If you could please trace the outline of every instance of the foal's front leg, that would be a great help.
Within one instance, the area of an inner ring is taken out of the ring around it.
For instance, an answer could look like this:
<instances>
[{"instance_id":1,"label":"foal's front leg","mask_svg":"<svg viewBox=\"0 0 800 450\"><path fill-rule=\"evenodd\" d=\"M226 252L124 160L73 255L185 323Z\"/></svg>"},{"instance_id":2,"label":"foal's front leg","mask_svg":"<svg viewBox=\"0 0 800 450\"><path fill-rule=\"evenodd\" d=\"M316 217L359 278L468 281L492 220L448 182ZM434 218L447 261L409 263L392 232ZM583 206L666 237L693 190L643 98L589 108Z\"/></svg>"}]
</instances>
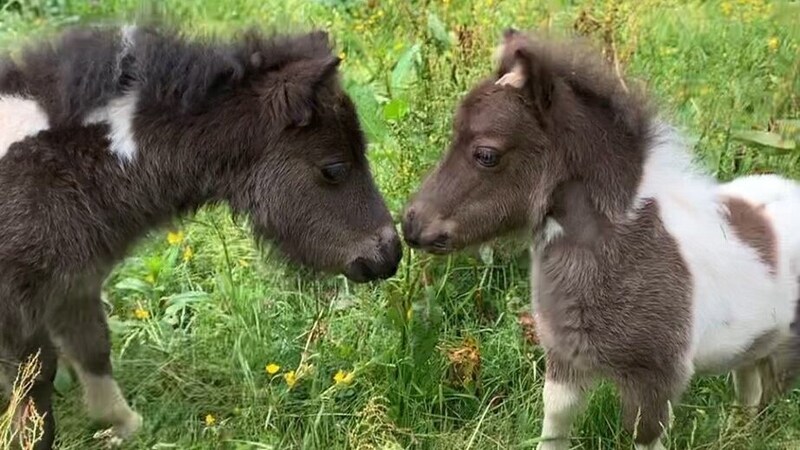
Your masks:
<instances>
[{"instance_id":1,"label":"foal's front leg","mask_svg":"<svg viewBox=\"0 0 800 450\"><path fill-rule=\"evenodd\" d=\"M84 391L84 398L88 414L93 419L113 427L104 434L110 439L110 444L115 444L130 437L138 431L142 424L142 417L130 408L112 375L112 368L110 359L111 349L109 332L98 288L92 295L78 296L66 300L58 311L49 318L49 330L62 353L76 372Z\"/></svg>"},{"instance_id":2,"label":"foal's front leg","mask_svg":"<svg viewBox=\"0 0 800 450\"><path fill-rule=\"evenodd\" d=\"M537 450L564 450L569 449L569 441L571 428L577 416L585 409L588 391L593 381L587 374L573 370L570 366L548 356L546 362L546 372L543 392L544 414L541 436L542 440L537 446Z\"/></svg>"}]
</instances>

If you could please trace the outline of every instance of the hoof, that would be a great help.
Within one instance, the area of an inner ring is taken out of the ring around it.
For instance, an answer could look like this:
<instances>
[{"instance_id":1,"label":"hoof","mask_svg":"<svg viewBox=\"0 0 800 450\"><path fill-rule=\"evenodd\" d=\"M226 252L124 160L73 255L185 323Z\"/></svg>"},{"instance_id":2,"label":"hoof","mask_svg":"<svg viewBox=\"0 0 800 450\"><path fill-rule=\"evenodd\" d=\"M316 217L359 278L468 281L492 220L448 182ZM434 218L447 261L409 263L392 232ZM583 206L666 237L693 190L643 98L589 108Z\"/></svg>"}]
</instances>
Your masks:
<instances>
[{"instance_id":1,"label":"hoof","mask_svg":"<svg viewBox=\"0 0 800 450\"><path fill-rule=\"evenodd\" d=\"M143 417L137 413L132 412L131 416L123 423L115 425L110 428L100 431L94 434L94 439L102 441L103 448L117 448L125 441L131 438L141 427L143 423Z\"/></svg>"}]
</instances>

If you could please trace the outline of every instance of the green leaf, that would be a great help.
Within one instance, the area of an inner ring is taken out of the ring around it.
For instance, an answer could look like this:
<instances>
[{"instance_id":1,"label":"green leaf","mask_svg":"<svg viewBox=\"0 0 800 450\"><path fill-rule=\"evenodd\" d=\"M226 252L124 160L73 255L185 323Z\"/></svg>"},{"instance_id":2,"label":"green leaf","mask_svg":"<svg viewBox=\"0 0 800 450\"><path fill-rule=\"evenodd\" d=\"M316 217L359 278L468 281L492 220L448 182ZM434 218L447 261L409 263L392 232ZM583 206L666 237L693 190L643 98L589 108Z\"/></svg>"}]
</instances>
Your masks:
<instances>
[{"instance_id":1,"label":"green leaf","mask_svg":"<svg viewBox=\"0 0 800 450\"><path fill-rule=\"evenodd\" d=\"M795 141L785 138L778 133L753 130L737 130L732 132L733 137L742 141L762 146L780 150L794 150L796 146Z\"/></svg>"},{"instance_id":2,"label":"green leaf","mask_svg":"<svg viewBox=\"0 0 800 450\"><path fill-rule=\"evenodd\" d=\"M376 94L372 86L368 84L362 84L353 82L347 85L347 92L351 96L359 111L359 119L370 142L382 142L387 138L389 131L381 117L380 105Z\"/></svg>"},{"instance_id":3,"label":"green leaf","mask_svg":"<svg viewBox=\"0 0 800 450\"><path fill-rule=\"evenodd\" d=\"M416 79L416 68L419 63L420 51L420 44L415 44L405 51L398 60L392 72L390 85L392 96L395 97L400 93L411 87Z\"/></svg>"},{"instance_id":4,"label":"green leaf","mask_svg":"<svg viewBox=\"0 0 800 450\"><path fill-rule=\"evenodd\" d=\"M149 295L152 291L152 286L144 281L134 278L125 278L117 283L115 286L115 289L120 290L125 290L132 291L140 293L144 295Z\"/></svg>"},{"instance_id":5,"label":"green leaf","mask_svg":"<svg viewBox=\"0 0 800 450\"><path fill-rule=\"evenodd\" d=\"M190 291L174 295L168 298L166 302L165 316L173 315L185 308L199 302L209 301L210 297L208 293L200 291Z\"/></svg>"},{"instance_id":6,"label":"green leaf","mask_svg":"<svg viewBox=\"0 0 800 450\"><path fill-rule=\"evenodd\" d=\"M399 121L404 118L408 111L408 104L405 100L398 98L392 100L384 106L383 111L384 118L388 121Z\"/></svg>"},{"instance_id":7,"label":"green leaf","mask_svg":"<svg viewBox=\"0 0 800 450\"><path fill-rule=\"evenodd\" d=\"M428 16L428 29L434 39L440 44L446 47L450 46L452 42L452 39L450 35L447 31L445 26L439 18L435 13L431 12Z\"/></svg>"}]
</instances>

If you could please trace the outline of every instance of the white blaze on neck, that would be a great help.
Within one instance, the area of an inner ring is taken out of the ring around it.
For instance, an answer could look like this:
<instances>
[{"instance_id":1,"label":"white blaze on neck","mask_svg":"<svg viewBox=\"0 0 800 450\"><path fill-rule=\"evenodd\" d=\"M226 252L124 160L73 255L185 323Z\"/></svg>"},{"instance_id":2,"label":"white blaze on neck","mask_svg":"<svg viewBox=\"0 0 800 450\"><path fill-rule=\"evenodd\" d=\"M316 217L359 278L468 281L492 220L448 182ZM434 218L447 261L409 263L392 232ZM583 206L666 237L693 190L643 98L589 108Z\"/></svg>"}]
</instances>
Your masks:
<instances>
[{"instance_id":1,"label":"white blaze on neck","mask_svg":"<svg viewBox=\"0 0 800 450\"><path fill-rule=\"evenodd\" d=\"M12 144L27 137L35 135L41 131L49 128L49 120L46 113L36 101L32 99L27 99L16 96L0 96L0 158L4 156Z\"/></svg>"},{"instance_id":2,"label":"white blaze on neck","mask_svg":"<svg viewBox=\"0 0 800 450\"><path fill-rule=\"evenodd\" d=\"M136 110L138 98L138 95L134 90L112 100L104 107L93 111L84 119L84 124L101 123L103 122L108 124L110 129L108 137L110 142L109 150L113 153L123 162L129 162L133 160L137 152L137 146L134 139L133 128L133 122Z\"/></svg>"}]
</instances>

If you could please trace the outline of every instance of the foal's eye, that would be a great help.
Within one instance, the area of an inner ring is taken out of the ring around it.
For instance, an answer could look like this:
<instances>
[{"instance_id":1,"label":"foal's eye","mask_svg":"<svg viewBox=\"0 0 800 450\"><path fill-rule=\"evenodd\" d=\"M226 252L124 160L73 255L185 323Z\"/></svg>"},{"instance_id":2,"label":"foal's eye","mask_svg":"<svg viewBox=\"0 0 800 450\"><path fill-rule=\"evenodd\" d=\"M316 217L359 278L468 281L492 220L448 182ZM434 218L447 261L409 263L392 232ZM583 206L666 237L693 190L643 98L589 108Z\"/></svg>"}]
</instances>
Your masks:
<instances>
[{"instance_id":1,"label":"foal's eye","mask_svg":"<svg viewBox=\"0 0 800 450\"><path fill-rule=\"evenodd\" d=\"M491 147L481 146L475 149L473 156L477 163L484 167L490 168L496 166L499 162L499 155L496 149Z\"/></svg>"},{"instance_id":2,"label":"foal's eye","mask_svg":"<svg viewBox=\"0 0 800 450\"><path fill-rule=\"evenodd\" d=\"M322 167L321 171L323 176L325 180L331 183L338 183L342 182L348 173L350 167L348 163L334 163L326 166Z\"/></svg>"}]
</instances>

